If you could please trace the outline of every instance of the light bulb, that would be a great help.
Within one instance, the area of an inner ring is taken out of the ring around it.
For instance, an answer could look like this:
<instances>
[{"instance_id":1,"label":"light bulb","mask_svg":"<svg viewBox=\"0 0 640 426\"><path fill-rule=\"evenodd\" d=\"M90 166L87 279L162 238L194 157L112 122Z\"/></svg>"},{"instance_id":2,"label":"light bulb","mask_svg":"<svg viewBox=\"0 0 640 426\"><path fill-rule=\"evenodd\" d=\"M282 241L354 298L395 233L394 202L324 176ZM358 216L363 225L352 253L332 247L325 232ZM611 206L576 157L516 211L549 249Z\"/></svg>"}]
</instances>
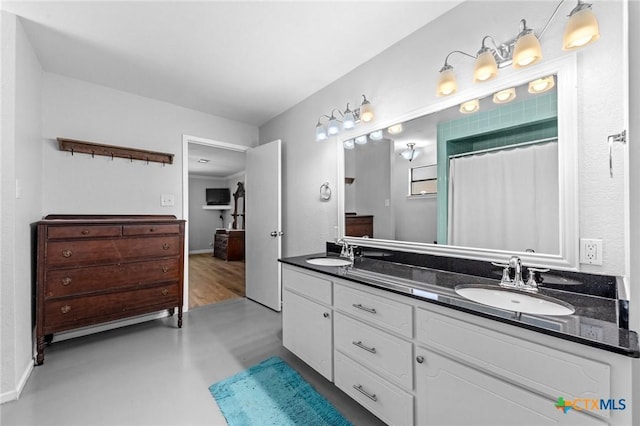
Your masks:
<instances>
[{"instance_id":1,"label":"light bulb","mask_svg":"<svg viewBox=\"0 0 640 426\"><path fill-rule=\"evenodd\" d=\"M335 135L339 133L340 129L339 130L339 125L337 120L332 114L332 116L328 123L327 130L329 135Z\"/></svg>"},{"instance_id":2,"label":"light bulb","mask_svg":"<svg viewBox=\"0 0 640 426\"><path fill-rule=\"evenodd\" d=\"M591 8L591 4L579 3L570 14L570 18L566 25L563 37L563 50L570 50L584 46L599 39L600 35L598 22L596 17Z\"/></svg>"},{"instance_id":3,"label":"light bulb","mask_svg":"<svg viewBox=\"0 0 640 426\"><path fill-rule=\"evenodd\" d=\"M493 96L493 102L497 104L500 104L509 102L516 98L516 92L515 88L510 88L495 93Z\"/></svg>"},{"instance_id":4,"label":"light bulb","mask_svg":"<svg viewBox=\"0 0 640 426\"><path fill-rule=\"evenodd\" d=\"M555 81L553 75L541 78L531 81L528 86L528 92L534 94L542 93L549 90L555 86Z\"/></svg>"},{"instance_id":5,"label":"light bulb","mask_svg":"<svg viewBox=\"0 0 640 426\"><path fill-rule=\"evenodd\" d=\"M372 140L381 140L383 136L383 131L381 130L377 130L375 131L370 133L369 136Z\"/></svg>"},{"instance_id":6,"label":"light bulb","mask_svg":"<svg viewBox=\"0 0 640 426\"><path fill-rule=\"evenodd\" d=\"M481 82L486 81L492 79L497 76L498 69L497 62L491 50L485 48L479 52L477 58L475 62L474 71L474 82Z\"/></svg>"},{"instance_id":7,"label":"light bulb","mask_svg":"<svg viewBox=\"0 0 640 426\"><path fill-rule=\"evenodd\" d=\"M316 141L322 141L327 139L328 137L327 132L324 126L323 126L319 121L316 126L316 132L315 130L316 137Z\"/></svg>"},{"instance_id":8,"label":"light bulb","mask_svg":"<svg viewBox=\"0 0 640 426\"><path fill-rule=\"evenodd\" d=\"M355 117L353 113L349 108L347 104L347 108L344 112L343 117L343 128L346 130L353 129L356 125L355 121Z\"/></svg>"},{"instance_id":9,"label":"light bulb","mask_svg":"<svg viewBox=\"0 0 640 426\"><path fill-rule=\"evenodd\" d=\"M525 28L519 35L514 48L513 59L513 68L521 68L538 62L542 57L542 49L539 41L533 30L527 28L525 23Z\"/></svg>"},{"instance_id":10,"label":"light bulb","mask_svg":"<svg viewBox=\"0 0 640 426\"><path fill-rule=\"evenodd\" d=\"M366 99L365 95L362 95L363 99L363 100L360 106L360 117L363 122L369 122L373 120L374 118L374 113L373 108L369 101Z\"/></svg>"},{"instance_id":11,"label":"light bulb","mask_svg":"<svg viewBox=\"0 0 640 426\"><path fill-rule=\"evenodd\" d=\"M362 135L355 138L355 143L361 145L366 144L367 142L367 137L366 135Z\"/></svg>"},{"instance_id":12,"label":"light bulb","mask_svg":"<svg viewBox=\"0 0 640 426\"><path fill-rule=\"evenodd\" d=\"M460 107L459 111L462 113L466 114L473 113L479 110L479 101L478 99L474 99L466 102L460 105Z\"/></svg>"},{"instance_id":13,"label":"light bulb","mask_svg":"<svg viewBox=\"0 0 640 426\"><path fill-rule=\"evenodd\" d=\"M398 123L398 124L391 126L387 129L388 132L393 135L401 133L403 130L402 123Z\"/></svg>"},{"instance_id":14,"label":"light bulb","mask_svg":"<svg viewBox=\"0 0 640 426\"><path fill-rule=\"evenodd\" d=\"M346 149L354 149L355 145L354 144L354 140L352 139L348 139L350 140L345 140L343 143L343 147Z\"/></svg>"},{"instance_id":15,"label":"light bulb","mask_svg":"<svg viewBox=\"0 0 640 426\"><path fill-rule=\"evenodd\" d=\"M450 65L446 65L440 70L440 74L436 92L436 95L440 97L445 96L451 95L457 91L457 85L453 69Z\"/></svg>"}]
</instances>

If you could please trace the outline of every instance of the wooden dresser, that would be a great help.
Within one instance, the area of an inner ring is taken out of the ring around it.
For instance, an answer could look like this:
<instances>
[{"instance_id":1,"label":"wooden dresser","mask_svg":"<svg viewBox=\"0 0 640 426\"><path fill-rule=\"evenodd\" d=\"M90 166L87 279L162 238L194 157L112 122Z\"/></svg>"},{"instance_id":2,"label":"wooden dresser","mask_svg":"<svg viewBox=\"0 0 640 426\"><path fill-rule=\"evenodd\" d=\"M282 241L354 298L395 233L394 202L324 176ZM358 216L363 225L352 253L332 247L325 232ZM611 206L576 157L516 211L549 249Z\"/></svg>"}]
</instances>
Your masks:
<instances>
[{"instance_id":1,"label":"wooden dresser","mask_svg":"<svg viewBox=\"0 0 640 426\"><path fill-rule=\"evenodd\" d=\"M107 215L50 215L37 224L36 334L37 340L37 364L41 365L44 360L44 344L52 340L54 333L167 309L172 316L178 307L177 326L182 327L184 243L184 221L168 215L131 216Z\"/></svg>"},{"instance_id":2,"label":"wooden dresser","mask_svg":"<svg viewBox=\"0 0 640 426\"><path fill-rule=\"evenodd\" d=\"M244 247L245 235L244 230L235 230L217 229L214 238L214 256L229 261L236 261L245 259L244 258L245 245Z\"/></svg>"},{"instance_id":3,"label":"wooden dresser","mask_svg":"<svg viewBox=\"0 0 640 426\"><path fill-rule=\"evenodd\" d=\"M365 237L373 238L373 215L365 215L345 214L345 236L363 237L367 236Z\"/></svg>"}]
</instances>

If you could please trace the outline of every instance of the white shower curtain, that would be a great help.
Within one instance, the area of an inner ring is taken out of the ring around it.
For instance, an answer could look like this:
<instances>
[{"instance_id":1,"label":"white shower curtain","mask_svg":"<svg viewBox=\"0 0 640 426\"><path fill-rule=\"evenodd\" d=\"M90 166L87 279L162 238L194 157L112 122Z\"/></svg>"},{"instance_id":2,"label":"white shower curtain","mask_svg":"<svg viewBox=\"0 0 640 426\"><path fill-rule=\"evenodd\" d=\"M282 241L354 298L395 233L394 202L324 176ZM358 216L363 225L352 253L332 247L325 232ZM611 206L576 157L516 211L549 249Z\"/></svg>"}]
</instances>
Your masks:
<instances>
[{"instance_id":1,"label":"white shower curtain","mask_svg":"<svg viewBox=\"0 0 640 426\"><path fill-rule=\"evenodd\" d=\"M510 251L523 251L530 249L543 253L559 254L559 203L557 142L547 142L454 158L450 160L448 232L449 244L458 246L477 247Z\"/></svg>"}]
</instances>

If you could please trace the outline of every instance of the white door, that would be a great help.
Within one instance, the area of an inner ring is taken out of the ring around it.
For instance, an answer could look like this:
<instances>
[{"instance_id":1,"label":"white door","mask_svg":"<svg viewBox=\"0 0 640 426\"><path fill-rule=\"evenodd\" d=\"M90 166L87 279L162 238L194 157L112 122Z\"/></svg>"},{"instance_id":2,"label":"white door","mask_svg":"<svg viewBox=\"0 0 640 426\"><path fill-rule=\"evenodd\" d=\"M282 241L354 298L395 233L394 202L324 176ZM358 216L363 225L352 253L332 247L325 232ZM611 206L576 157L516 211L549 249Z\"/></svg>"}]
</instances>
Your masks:
<instances>
[{"instance_id":1,"label":"white door","mask_svg":"<svg viewBox=\"0 0 640 426\"><path fill-rule=\"evenodd\" d=\"M246 297L277 311L281 311L281 274L278 259L281 255L282 230L281 225L281 141L277 140L251 149L246 152L246 176L245 180L246 196L245 235L246 265Z\"/></svg>"}]
</instances>

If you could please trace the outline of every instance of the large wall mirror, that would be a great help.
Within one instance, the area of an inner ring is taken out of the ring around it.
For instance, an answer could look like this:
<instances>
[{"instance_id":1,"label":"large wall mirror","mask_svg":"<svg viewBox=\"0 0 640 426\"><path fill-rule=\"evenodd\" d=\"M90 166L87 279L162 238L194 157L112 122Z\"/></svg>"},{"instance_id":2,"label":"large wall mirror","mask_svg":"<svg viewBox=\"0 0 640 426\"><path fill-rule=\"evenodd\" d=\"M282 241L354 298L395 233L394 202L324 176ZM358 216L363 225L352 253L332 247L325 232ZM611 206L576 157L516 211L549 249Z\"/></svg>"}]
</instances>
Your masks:
<instances>
[{"instance_id":1,"label":"large wall mirror","mask_svg":"<svg viewBox=\"0 0 640 426\"><path fill-rule=\"evenodd\" d=\"M345 184L340 199L340 226L342 235L353 243L374 247L462 257L481 260L502 260L517 253L530 265L577 270L578 213L577 208L577 130L576 63L574 54L566 57L484 83L445 99L441 104L410 114L361 134L354 133L339 141L339 157L342 161L339 180Z\"/></svg>"}]
</instances>

